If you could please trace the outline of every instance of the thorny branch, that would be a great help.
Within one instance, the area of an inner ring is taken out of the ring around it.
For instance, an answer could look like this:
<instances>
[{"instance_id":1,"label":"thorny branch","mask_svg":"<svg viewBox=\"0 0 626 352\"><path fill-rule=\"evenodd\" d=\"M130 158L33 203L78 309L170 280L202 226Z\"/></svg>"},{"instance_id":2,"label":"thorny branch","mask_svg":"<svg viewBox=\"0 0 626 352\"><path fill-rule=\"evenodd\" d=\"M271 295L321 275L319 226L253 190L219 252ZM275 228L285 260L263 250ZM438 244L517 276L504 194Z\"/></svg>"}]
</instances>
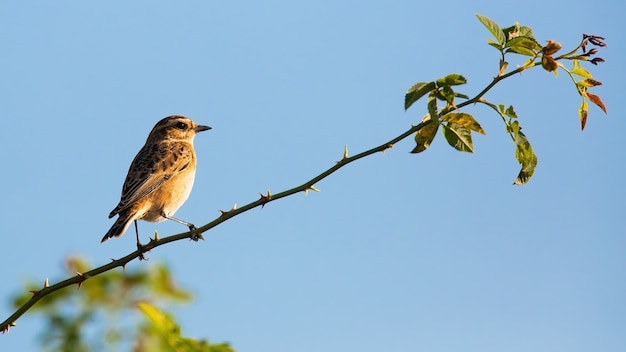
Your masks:
<instances>
[{"instance_id":1,"label":"thorny branch","mask_svg":"<svg viewBox=\"0 0 626 352\"><path fill-rule=\"evenodd\" d=\"M271 194L269 190L266 194L261 194L259 199L239 208L235 207L227 211L221 211L221 215L212 221L198 228L195 232L202 239L202 234L236 216L254 208L262 207L271 202L301 192L318 191L314 185L350 163L370 155L380 152L384 152L398 142L416 133L430 123L428 120L410 128L396 137L380 145L350 157L347 152L347 146L344 150L343 158L334 165L301 185L276 194ZM8 332L18 319L41 299L63 288L76 284L80 288L83 283L90 278L118 267L124 268L131 261L138 258L142 258L144 253L162 245L187 238L194 239L188 231L161 238L156 235L146 244L129 254L119 259L114 259L109 263L83 273L78 273L74 276L50 286L46 278L42 289L31 291L33 296L4 321L0 325L2 333ZM544 49L544 59L539 58L539 53L525 64L505 74L499 74L480 92L474 97L456 105L452 105L443 109L438 113L439 117L466 106L480 102L484 102L482 98L485 94L501 81L532 67L542 66L547 70L554 69L551 62L566 59L578 59L590 62L594 65L605 60L598 58L590 59L589 57L596 54L596 49L586 50L585 45L590 42L597 46L605 46L602 37L584 34L582 44L573 51L553 59L549 54L553 54L549 45L556 45L551 41ZM581 55L575 56L575 52L581 48L585 52ZM546 64L545 56L550 58Z\"/></svg>"}]
</instances>

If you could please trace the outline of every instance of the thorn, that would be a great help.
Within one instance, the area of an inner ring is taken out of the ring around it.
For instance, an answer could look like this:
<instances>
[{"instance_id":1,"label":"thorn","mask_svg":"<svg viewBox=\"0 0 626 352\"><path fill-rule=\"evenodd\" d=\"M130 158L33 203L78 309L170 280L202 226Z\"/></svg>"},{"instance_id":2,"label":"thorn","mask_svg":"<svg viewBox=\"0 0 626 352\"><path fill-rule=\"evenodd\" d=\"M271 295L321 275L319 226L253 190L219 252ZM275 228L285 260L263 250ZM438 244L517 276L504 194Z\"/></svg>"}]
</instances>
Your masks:
<instances>
[{"instance_id":1,"label":"thorn","mask_svg":"<svg viewBox=\"0 0 626 352\"><path fill-rule=\"evenodd\" d=\"M155 242L160 240L159 239L158 231L155 230L155 236L154 240Z\"/></svg>"},{"instance_id":2,"label":"thorn","mask_svg":"<svg viewBox=\"0 0 626 352\"><path fill-rule=\"evenodd\" d=\"M124 271L125 271L126 265L128 263L125 263L121 265L123 270Z\"/></svg>"},{"instance_id":3,"label":"thorn","mask_svg":"<svg viewBox=\"0 0 626 352\"><path fill-rule=\"evenodd\" d=\"M78 285L78 289L80 289L82 285L82 284L87 278L87 276L85 276L81 273L80 272L76 272L77 276L81 278L81 280L76 284Z\"/></svg>"},{"instance_id":4,"label":"thorn","mask_svg":"<svg viewBox=\"0 0 626 352\"><path fill-rule=\"evenodd\" d=\"M36 296L42 291L38 290L30 290L28 291L34 295L32 296Z\"/></svg>"},{"instance_id":5,"label":"thorn","mask_svg":"<svg viewBox=\"0 0 626 352\"><path fill-rule=\"evenodd\" d=\"M264 206L267 201L267 200L266 196L260 193L259 192L260 196L260 199L262 208L264 208Z\"/></svg>"},{"instance_id":6,"label":"thorn","mask_svg":"<svg viewBox=\"0 0 626 352\"><path fill-rule=\"evenodd\" d=\"M232 208L228 211L219 210L221 214L220 216L223 216L232 211L233 211L237 209L237 204L235 203ZM264 196L262 195L261 195L262 197Z\"/></svg>"},{"instance_id":7,"label":"thorn","mask_svg":"<svg viewBox=\"0 0 626 352\"><path fill-rule=\"evenodd\" d=\"M2 331L3 335L4 333L8 333L11 327L16 326L16 323L14 322L12 322L3 327Z\"/></svg>"},{"instance_id":8,"label":"thorn","mask_svg":"<svg viewBox=\"0 0 626 352\"><path fill-rule=\"evenodd\" d=\"M269 189L268 188L267 195L262 194L260 193L261 198L260 199L262 203L261 205L263 209L264 207L264 205L271 200L271 193Z\"/></svg>"},{"instance_id":9,"label":"thorn","mask_svg":"<svg viewBox=\"0 0 626 352\"><path fill-rule=\"evenodd\" d=\"M347 145L344 145L344 148L343 155L342 159L336 162L336 164L338 164L346 160L347 158L348 160L348 150Z\"/></svg>"},{"instance_id":10,"label":"thorn","mask_svg":"<svg viewBox=\"0 0 626 352\"><path fill-rule=\"evenodd\" d=\"M125 270L125 264L120 264L117 266L122 266L123 270ZM111 261L114 263L119 261L112 258L111 257Z\"/></svg>"},{"instance_id":11,"label":"thorn","mask_svg":"<svg viewBox=\"0 0 626 352\"><path fill-rule=\"evenodd\" d=\"M304 190L305 196L308 195L308 191L311 190L316 192L320 192L320 190L316 188L316 187L312 185L313 186L308 186L310 187Z\"/></svg>"},{"instance_id":12,"label":"thorn","mask_svg":"<svg viewBox=\"0 0 626 352\"><path fill-rule=\"evenodd\" d=\"M386 150L392 148L393 148L393 144L390 143L386 145L381 151L382 155L384 155Z\"/></svg>"},{"instance_id":13,"label":"thorn","mask_svg":"<svg viewBox=\"0 0 626 352\"><path fill-rule=\"evenodd\" d=\"M48 288L49 286L49 282L47 277L44 282L44 288Z\"/></svg>"}]
</instances>

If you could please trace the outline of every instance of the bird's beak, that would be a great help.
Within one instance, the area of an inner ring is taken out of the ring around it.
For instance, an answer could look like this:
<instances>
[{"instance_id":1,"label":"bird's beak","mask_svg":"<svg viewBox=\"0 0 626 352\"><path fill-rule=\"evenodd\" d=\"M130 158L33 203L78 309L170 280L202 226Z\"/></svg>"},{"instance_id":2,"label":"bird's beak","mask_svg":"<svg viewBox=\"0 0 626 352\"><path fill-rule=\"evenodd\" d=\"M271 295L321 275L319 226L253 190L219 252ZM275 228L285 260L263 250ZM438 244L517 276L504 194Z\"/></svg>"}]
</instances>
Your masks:
<instances>
[{"instance_id":1,"label":"bird's beak","mask_svg":"<svg viewBox=\"0 0 626 352\"><path fill-rule=\"evenodd\" d=\"M212 129L211 127L203 125L199 125L195 127L194 130L196 133Z\"/></svg>"}]
</instances>

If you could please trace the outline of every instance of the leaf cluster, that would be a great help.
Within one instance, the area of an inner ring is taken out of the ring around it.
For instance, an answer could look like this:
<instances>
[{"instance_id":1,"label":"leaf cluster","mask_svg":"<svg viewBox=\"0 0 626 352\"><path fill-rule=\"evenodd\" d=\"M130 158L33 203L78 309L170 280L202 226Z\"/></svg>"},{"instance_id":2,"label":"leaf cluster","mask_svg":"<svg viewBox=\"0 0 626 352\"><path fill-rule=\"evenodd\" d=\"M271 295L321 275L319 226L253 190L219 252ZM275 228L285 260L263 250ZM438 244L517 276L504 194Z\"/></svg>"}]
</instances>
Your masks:
<instances>
[{"instance_id":1,"label":"leaf cluster","mask_svg":"<svg viewBox=\"0 0 626 352\"><path fill-rule=\"evenodd\" d=\"M573 50L566 54L557 57L553 56L561 50L561 44L550 40L544 47L535 39L532 28L517 24L503 28L485 16L477 15L478 19L494 37L487 40L487 44L499 50L500 56L498 74L486 88L471 99L466 95L455 90L457 86L465 84L466 80L462 75L454 73L430 82L419 82L410 87L405 95L405 111L425 95L427 112L416 127L414 148L411 153L421 153L430 147L440 127L444 137L450 146L461 152L474 152L472 132L486 134L476 118L467 112L459 112L460 109L471 104L480 103L491 107L501 118L515 146L515 157L521 168L513 184L520 185L526 184L534 173L538 159L519 122L513 106L506 108L504 104L495 104L482 97L500 81L540 64L546 71L557 73L559 67L563 68L570 76L583 100L579 110L581 128L584 129L587 117L588 101L598 105L606 114L606 109L600 98L596 95L589 93L587 89L602 84L592 78L591 74L580 66L580 61L584 60L596 64L605 60L594 56L598 51L594 48L586 51L586 47L589 43L598 47L605 46L603 37L584 35L581 43ZM506 59L510 53L529 57L522 65L513 70L507 71L509 65ZM562 60L573 60L573 68L568 70L563 67ZM577 81L574 76L582 77ZM458 103L458 99L464 100Z\"/></svg>"},{"instance_id":2,"label":"leaf cluster","mask_svg":"<svg viewBox=\"0 0 626 352\"><path fill-rule=\"evenodd\" d=\"M467 95L454 91L453 86L461 85L467 82L461 74L451 74L431 82L420 82L411 87L405 95L405 109L407 109L424 95L428 94L427 103L428 112L422 119L421 123L422 127L415 134L416 147L410 152L419 153L427 149L433 141L440 126L447 142L454 148L463 152L474 152L471 131L486 134L481 126L470 114L450 111L457 108L455 104L455 98L468 99ZM440 108L438 102L445 102L444 106Z\"/></svg>"}]
</instances>

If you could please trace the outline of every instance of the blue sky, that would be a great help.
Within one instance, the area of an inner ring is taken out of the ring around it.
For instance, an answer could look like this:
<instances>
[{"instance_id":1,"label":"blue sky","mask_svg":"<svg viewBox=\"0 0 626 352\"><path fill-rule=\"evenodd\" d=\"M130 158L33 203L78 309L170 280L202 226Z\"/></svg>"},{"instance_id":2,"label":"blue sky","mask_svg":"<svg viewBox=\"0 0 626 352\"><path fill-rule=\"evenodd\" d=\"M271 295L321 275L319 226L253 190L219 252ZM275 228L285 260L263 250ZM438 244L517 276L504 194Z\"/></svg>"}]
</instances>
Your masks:
<instances>
[{"instance_id":1,"label":"blue sky","mask_svg":"<svg viewBox=\"0 0 626 352\"><path fill-rule=\"evenodd\" d=\"M230 343L239 351L369 351L392 350L429 351L623 351L626 346L626 294L624 157L617 147L625 126L618 99L624 79L620 69L624 52L619 5L603 1L527 1L513 9L498 2L336 1L306 2L271 1L259 2L30 2L4 1L0 4L0 56L4 166L0 181L5 185L0 203L1 265L0 320L12 313L9 300L26 280L63 280L63 257L81 255L97 266L135 250L132 233L100 245L100 239L113 222L106 216L116 204L128 166L156 121L171 114L183 114L214 128L196 137L198 168L194 192L176 216L202 226L225 210L257 199L259 191L277 193L306 181L340 160L345 144L352 155L387 141L418 122L425 111L422 101L404 113L403 95L412 84L457 72L469 80L460 90L472 97L497 74L498 52L485 44L489 34L473 15L484 14L504 26L517 21L533 28L538 41L557 40L566 48L577 45L583 32L605 36L609 46L600 54L607 62L591 70L604 85L594 89L608 107L608 116L591 106L586 131L580 132L577 111L580 100L565 73L556 78L537 68L505 81L485 97L496 103L513 104L540 160L534 178L526 187L511 186L518 170L513 147L498 116L481 106L464 109L478 119L488 135L474 137L476 154L456 153L439 134L430 150L413 156L411 137L388 151L353 163L316 185L322 192L293 196L243 214L206 233L204 243L179 242L151 251L149 262L131 262L132 267L169 263L180 285L195 292L194 304L174 309L185 335ZM42 327L39 317L26 314L9 334L0 337L0 350L37 350L36 335ZM139 223L145 238L156 229L162 236L184 231L178 223Z\"/></svg>"}]
</instances>

